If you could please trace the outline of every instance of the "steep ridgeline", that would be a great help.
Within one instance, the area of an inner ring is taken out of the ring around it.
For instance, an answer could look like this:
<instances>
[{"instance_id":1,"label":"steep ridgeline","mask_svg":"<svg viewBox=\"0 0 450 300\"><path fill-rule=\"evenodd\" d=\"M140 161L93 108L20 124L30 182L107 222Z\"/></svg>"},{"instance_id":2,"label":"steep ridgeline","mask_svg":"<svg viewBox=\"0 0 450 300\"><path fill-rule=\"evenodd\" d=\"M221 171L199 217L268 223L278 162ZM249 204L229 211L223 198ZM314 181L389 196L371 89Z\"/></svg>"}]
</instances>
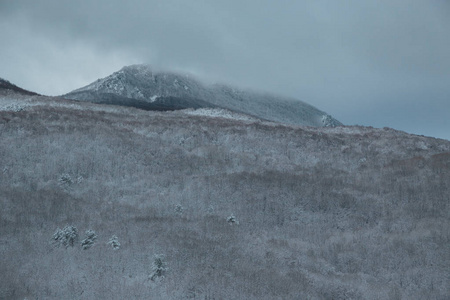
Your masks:
<instances>
[{"instance_id":1,"label":"steep ridgeline","mask_svg":"<svg viewBox=\"0 0 450 300\"><path fill-rule=\"evenodd\" d=\"M261 119L289 124L323 127L334 127L342 124L324 112L306 103L293 99L268 94L242 90L225 85L206 85L188 75L166 72L156 72L146 65L134 65L125 67L109 76L98 80L87 86L73 91L63 96L65 99L82 100L98 103L137 107L142 109L163 111L190 108L224 108L236 112L247 114Z\"/></svg>"},{"instance_id":2,"label":"steep ridgeline","mask_svg":"<svg viewBox=\"0 0 450 300\"><path fill-rule=\"evenodd\" d=\"M21 88L13 84L8 81L1 78L0 79L0 92L3 94L13 92L25 95L38 95L37 93L31 92Z\"/></svg>"}]
</instances>

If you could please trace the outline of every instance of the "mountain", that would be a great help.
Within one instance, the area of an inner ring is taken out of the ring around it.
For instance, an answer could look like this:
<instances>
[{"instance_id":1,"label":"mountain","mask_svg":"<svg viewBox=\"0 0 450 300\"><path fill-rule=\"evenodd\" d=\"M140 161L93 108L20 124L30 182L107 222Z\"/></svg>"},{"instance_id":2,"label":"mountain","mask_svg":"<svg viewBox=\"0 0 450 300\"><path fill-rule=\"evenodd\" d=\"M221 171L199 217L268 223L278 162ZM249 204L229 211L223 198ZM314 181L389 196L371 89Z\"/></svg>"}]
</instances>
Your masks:
<instances>
[{"instance_id":1,"label":"mountain","mask_svg":"<svg viewBox=\"0 0 450 300\"><path fill-rule=\"evenodd\" d=\"M73 91L61 97L69 99L81 100L99 103L130 106L150 110L174 110L188 108L224 108L235 112L244 113L261 119L290 124L313 126L336 126L342 124L324 112L308 104L298 100L274 95L244 90L220 84L207 85L202 83L191 76L169 72L155 72L149 65L133 65L127 66L107 77L99 80L85 87Z\"/></svg>"},{"instance_id":2,"label":"mountain","mask_svg":"<svg viewBox=\"0 0 450 300\"><path fill-rule=\"evenodd\" d=\"M448 284L450 265L450 141L409 134L387 128L379 129L358 126L318 127L302 127L265 121L225 109L205 108L163 112L61 99L56 97L9 95L0 96L0 291L0 299L446 299L450 299ZM11 109L10 103L15 103L19 109Z\"/></svg>"},{"instance_id":3,"label":"mountain","mask_svg":"<svg viewBox=\"0 0 450 300\"><path fill-rule=\"evenodd\" d=\"M27 90L21 88L15 85L4 79L0 78L0 92L4 93L8 92L12 92L21 94L26 95L38 95L37 93L31 92Z\"/></svg>"}]
</instances>

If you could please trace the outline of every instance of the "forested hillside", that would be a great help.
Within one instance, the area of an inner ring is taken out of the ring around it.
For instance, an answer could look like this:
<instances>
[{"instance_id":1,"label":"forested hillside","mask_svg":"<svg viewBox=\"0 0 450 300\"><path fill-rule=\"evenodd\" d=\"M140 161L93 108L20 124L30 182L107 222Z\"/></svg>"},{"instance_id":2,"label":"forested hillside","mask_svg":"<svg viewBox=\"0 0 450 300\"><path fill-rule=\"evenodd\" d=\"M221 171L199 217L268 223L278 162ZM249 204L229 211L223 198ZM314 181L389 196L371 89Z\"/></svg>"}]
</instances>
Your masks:
<instances>
[{"instance_id":1,"label":"forested hillside","mask_svg":"<svg viewBox=\"0 0 450 300\"><path fill-rule=\"evenodd\" d=\"M450 142L386 129L359 127L315 128L282 125L224 113L196 113L192 109L169 112L154 112L43 97L15 97L10 93L0 97L0 257L0 299L448 299L450 270Z\"/></svg>"}]
</instances>

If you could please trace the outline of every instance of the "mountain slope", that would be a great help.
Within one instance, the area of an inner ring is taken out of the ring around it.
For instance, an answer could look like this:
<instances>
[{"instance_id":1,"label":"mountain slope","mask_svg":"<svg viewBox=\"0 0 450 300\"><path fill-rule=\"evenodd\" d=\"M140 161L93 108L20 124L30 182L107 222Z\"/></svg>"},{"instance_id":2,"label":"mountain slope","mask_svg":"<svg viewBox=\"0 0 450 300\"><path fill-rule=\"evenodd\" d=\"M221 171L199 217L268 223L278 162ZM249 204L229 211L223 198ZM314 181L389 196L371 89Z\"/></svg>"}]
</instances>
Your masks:
<instances>
[{"instance_id":1,"label":"mountain slope","mask_svg":"<svg viewBox=\"0 0 450 300\"><path fill-rule=\"evenodd\" d=\"M134 65L125 67L109 76L84 87L71 92L62 97L69 99L91 101L91 102L132 106L152 110L173 110L183 108L223 108L242 113L267 120L290 124L313 126L336 126L342 124L325 113L306 103L293 99L238 89L224 85L205 85L190 76L167 72L154 72L148 65Z\"/></svg>"},{"instance_id":2,"label":"mountain slope","mask_svg":"<svg viewBox=\"0 0 450 300\"><path fill-rule=\"evenodd\" d=\"M159 112L39 96L14 98L0 96L0 282L0 299L341 299L449 299L450 241L450 142L387 129L356 127L319 128L291 126L249 118L226 110L206 109ZM18 111L3 108L11 101L15 101L23 108ZM115 250L109 242L114 235L119 243ZM74 242L64 244L72 236Z\"/></svg>"},{"instance_id":3,"label":"mountain slope","mask_svg":"<svg viewBox=\"0 0 450 300\"><path fill-rule=\"evenodd\" d=\"M38 95L37 93L31 92L27 90L21 88L15 85L4 79L0 78L0 92L4 94L5 93L9 92L13 92L25 95Z\"/></svg>"}]
</instances>

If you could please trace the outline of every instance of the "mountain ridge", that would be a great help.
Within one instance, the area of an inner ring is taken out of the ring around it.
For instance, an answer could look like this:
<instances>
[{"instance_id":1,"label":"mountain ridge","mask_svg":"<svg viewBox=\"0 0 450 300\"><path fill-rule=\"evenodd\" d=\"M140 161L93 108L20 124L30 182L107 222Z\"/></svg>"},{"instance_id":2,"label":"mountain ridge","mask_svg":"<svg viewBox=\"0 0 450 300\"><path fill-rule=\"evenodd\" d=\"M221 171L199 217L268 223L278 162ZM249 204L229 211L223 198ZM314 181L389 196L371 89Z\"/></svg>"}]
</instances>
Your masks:
<instances>
[{"instance_id":1,"label":"mountain ridge","mask_svg":"<svg viewBox=\"0 0 450 300\"><path fill-rule=\"evenodd\" d=\"M169 110L184 108L222 108L260 118L266 120L290 124L319 127L328 126L338 126L342 124L331 116L309 104L291 98L278 96L271 94L246 90L222 84L206 84L188 74L181 74L176 72L156 71L148 65L133 65L124 67L120 70L106 77L61 96L68 99L88 101L99 103L123 105L128 102L129 106L146 107L150 110L155 107L165 107ZM175 108L167 105L161 105L168 97L179 104Z\"/></svg>"},{"instance_id":2,"label":"mountain ridge","mask_svg":"<svg viewBox=\"0 0 450 300\"><path fill-rule=\"evenodd\" d=\"M0 78L0 90L11 91L22 94L27 95L31 95L29 96L35 95L39 95L38 93L32 92L30 91L17 86L18 85L13 84L9 81L2 78Z\"/></svg>"}]
</instances>

